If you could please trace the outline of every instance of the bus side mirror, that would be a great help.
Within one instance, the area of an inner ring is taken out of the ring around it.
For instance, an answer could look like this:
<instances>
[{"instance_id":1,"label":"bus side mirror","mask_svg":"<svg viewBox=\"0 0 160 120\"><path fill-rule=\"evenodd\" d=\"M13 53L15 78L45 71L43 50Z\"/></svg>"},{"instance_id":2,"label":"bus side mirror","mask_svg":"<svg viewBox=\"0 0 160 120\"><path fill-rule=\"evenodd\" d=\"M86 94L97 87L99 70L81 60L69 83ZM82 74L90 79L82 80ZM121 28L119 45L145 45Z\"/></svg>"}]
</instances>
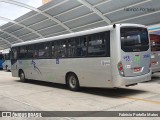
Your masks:
<instances>
[{"instance_id":1,"label":"bus side mirror","mask_svg":"<svg viewBox=\"0 0 160 120\"><path fill-rule=\"evenodd\" d=\"M113 27L114 29L116 26L116 24L114 24Z\"/></svg>"}]
</instances>

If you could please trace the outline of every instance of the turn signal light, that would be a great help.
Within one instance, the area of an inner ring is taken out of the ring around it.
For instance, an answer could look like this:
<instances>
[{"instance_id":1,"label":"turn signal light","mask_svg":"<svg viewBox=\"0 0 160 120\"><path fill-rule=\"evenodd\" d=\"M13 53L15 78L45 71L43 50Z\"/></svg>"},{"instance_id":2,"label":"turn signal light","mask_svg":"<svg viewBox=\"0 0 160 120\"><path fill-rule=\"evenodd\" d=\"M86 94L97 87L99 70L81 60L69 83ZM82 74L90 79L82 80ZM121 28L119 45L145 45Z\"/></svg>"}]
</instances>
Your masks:
<instances>
[{"instance_id":1,"label":"turn signal light","mask_svg":"<svg viewBox=\"0 0 160 120\"><path fill-rule=\"evenodd\" d=\"M120 75L124 77L124 71L123 67L122 62L119 62L118 65L118 70Z\"/></svg>"}]
</instances>

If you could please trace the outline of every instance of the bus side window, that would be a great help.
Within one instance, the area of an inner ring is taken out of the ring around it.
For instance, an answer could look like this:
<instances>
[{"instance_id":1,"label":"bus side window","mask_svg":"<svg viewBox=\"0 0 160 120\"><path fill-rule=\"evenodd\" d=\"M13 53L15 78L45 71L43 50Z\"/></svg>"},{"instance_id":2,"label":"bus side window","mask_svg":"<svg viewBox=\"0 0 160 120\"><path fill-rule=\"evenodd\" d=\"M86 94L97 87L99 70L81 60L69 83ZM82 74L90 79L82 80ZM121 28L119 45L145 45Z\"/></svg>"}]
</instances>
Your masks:
<instances>
[{"instance_id":1,"label":"bus side window","mask_svg":"<svg viewBox=\"0 0 160 120\"><path fill-rule=\"evenodd\" d=\"M29 45L28 48L28 53L27 57L33 59L31 58L36 58L36 54L38 54L34 51L37 51L35 49L37 48L33 45Z\"/></svg>"},{"instance_id":2,"label":"bus side window","mask_svg":"<svg viewBox=\"0 0 160 120\"><path fill-rule=\"evenodd\" d=\"M12 59L17 59L17 49L16 48L12 48L11 54L13 55L11 55Z\"/></svg>"},{"instance_id":3,"label":"bus side window","mask_svg":"<svg viewBox=\"0 0 160 120\"><path fill-rule=\"evenodd\" d=\"M56 41L54 42L55 46L55 50L54 48L55 52L55 56L56 58L60 58L67 57L67 44L66 40L59 40L61 41Z\"/></svg>"},{"instance_id":4,"label":"bus side window","mask_svg":"<svg viewBox=\"0 0 160 120\"><path fill-rule=\"evenodd\" d=\"M50 56L50 46L49 42L45 43L42 43L38 44L39 48L38 46L38 57L41 58L49 58Z\"/></svg>"},{"instance_id":5,"label":"bus side window","mask_svg":"<svg viewBox=\"0 0 160 120\"><path fill-rule=\"evenodd\" d=\"M52 58L55 58L55 43L54 42L50 43L52 44L51 49L52 52L51 53Z\"/></svg>"},{"instance_id":6,"label":"bus side window","mask_svg":"<svg viewBox=\"0 0 160 120\"><path fill-rule=\"evenodd\" d=\"M76 43L76 39L74 38L70 38L68 41L68 57L76 57L76 50L77 48Z\"/></svg>"},{"instance_id":7,"label":"bus side window","mask_svg":"<svg viewBox=\"0 0 160 120\"><path fill-rule=\"evenodd\" d=\"M54 49L55 51L54 52L55 56L53 57L59 58L60 57L59 53L60 55L60 41L55 41L54 44Z\"/></svg>"},{"instance_id":8,"label":"bus side window","mask_svg":"<svg viewBox=\"0 0 160 120\"><path fill-rule=\"evenodd\" d=\"M76 50L76 56L77 56L81 57L86 56L87 50L87 41L86 37L82 36L84 37L77 37L76 40L76 47L77 45Z\"/></svg>"},{"instance_id":9,"label":"bus side window","mask_svg":"<svg viewBox=\"0 0 160 120\"><path fill-rule=\"evenodd\" d=\"M88 56L104 56L106 54L105 45L104 33L96 33L98 34L93 34L89 36L88 47Z\"/></svg>"},{"instance_id":10,"label":"bus side window","mask_svg":"<svg viewBox=\"0 0 160 120\"><path fill-rule=\"evenodd\" d=\"M7 60L7 55L5 54L3 58L5 60Z\"/></svg>"},{"instance_id":11,"label":"bus side window","mask_svg":"<svg viewBox=\"0 0 160 120\"><path fill-rule=\"evenodd\" d=\"M27 57L27 47L25 46L21 46L19 50L19 58L22 59Z\"/></svg>"},{"instance_id":12,"label":"bus side window","mask_svg":"<svg viewBox=\"0 0 160 120\"><path fill-rule=\"evenodd\" d=\"M106 46L106 56L109 57L110 57L110 31L108 31L104 33L104 39L106 43L104 43Z\"/></svg>"},{"instance_id":13,"label":"bus side window","mask_svg":"<svg viewBox=\"0 0 160 120\"><path fill-rule=\"evenodd\" d=\"M63 57L67 57L67 41L66 40L62 40L61 43L61 55L59 56Z\"/></svg>"}]
</instances>

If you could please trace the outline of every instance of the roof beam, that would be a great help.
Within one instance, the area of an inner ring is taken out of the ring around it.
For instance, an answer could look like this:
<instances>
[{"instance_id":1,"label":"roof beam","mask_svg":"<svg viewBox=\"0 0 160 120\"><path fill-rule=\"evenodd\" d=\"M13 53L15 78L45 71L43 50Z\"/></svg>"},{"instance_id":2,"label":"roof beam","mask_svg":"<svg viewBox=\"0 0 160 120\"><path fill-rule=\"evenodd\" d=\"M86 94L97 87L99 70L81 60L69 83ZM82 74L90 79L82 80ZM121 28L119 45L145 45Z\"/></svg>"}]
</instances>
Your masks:
<instances>
[{"instance_id":1,"label":"roof beam","mask_svg":"<svg viewBox=\"0 0 160 120\"><path fill-rule=\"evenodd\" d=\"M57 17L63 15L72 11L80 8L84 6L85 5L81 5L76 7L75 7L69 10L56 15L53 17ZM46 10L45 9L45 11L46 11Z\"/></svg>"},{"instance_id":2,"label":"roof beam","mask_svg":"<svg viewBox=\"0 0 160 120\"><path fill-rule=\"evenodd\" d=\"M82 15L78 17L74 18L70 20L65 21L64 23L72 22L72 21L80 19L84 17L85 17L95 14L94 12L89 12L91 13L88 13L84 15Z\"/></svg>"},{"instance_id":3,"label":"roof beam","mask_svg":"<svg viewBox=\"0 0 160 120\"><path fill-rule=\"evenodd\" d=\"M44 12L56 7L58 7L58 6L63 4L69 1L67 0L65 0L61 2L48 8L44 10L41 11ZM22 22L35 16L39 14L40 13L35 13L37 14L34 14L22 20L21 20L17 22ZM5 28L3 29L6 29L13 26L14 25L11 25ZM48 20L48 19L49 18L45 19ZM34 22L33 24L35 24Z\"/></svg>"},{"instance_id":4,"label":"roof beam","mask_svg":"<svg viewBox=\"0 0 160 120\"><path fill-rule=\"evenodd\" d=\"M14 35L10 33L0 29L0 31L16 39L21 42L23 42L23 40Z\"/></svg>"},{"instance_id":5,"label":"roof beam","mask_svg":"<svg viewBox=\"0 0 160 120\"><path fill-rule=\"evenodd\" d=\"M56 15L52 17L57 17L70 12L79 8L83 7L85 5L81 4L83 5L78 6L67 11ZM69 0L64 0L64 1L50 7L46 9L42 10L42 12L48 11L49 10L55 7L59 7L58 6L63 4L67 2ZM70 22L74 20L82 18L86 16L88 16L96 13L91 12L93 13L88 13L88 14L77 17L78 18L71 19L67 21L63 22L63 24ZM105 1L104 1L94 5L93 7L96 7L100 5L108 2L112 0L107 0ZM31 16L20 21L18 22L22 22L26 20L39 14L40 13L35 13L37 14L31 15ZM48 18L44 20L36 23L32 23L34 24L27 26L29 27L33 25L35 25L47 20L48 20ZM5 28L3 29L6 29L14 25L11 25ZM58 25L58 24L54 25L49 27L59 26ZM17 31L22 30L20 29L17 30L13 32L10 33L13 33Z\"/></svg>"},{"instance_id":6,"label":"roof beam","mask_svg":"<svg viewBox=\"0 0 160 120\"><path fill-rule=\"evenodd\" d=\"M1 37L0 36L0 41L5 41L7 43L3 44L0 44L0 48L2 49L6 48L3 46L9 46L7 45L11 46L11 42L8 41Z\"/></svg>"},{"instance_id":7,"label":"roof beam","mask_svg":"<svg viewBox=\"0 0 160 120\"><path fill-rule=\"evenodd\" d=\"M118 23L126 21L131 20L142 17L147 16L153 14L159 13L160 11L160 10L157 11L145 14L143 14L138 16L132 17L125 19L120 20L113 23Z\"/></svg>"},{"instance_id":8,"label":"roof beam","mask_svg":"<svg viewBox=\"0 0 160 120\"><path fill-rule=\"evenodd\" d=\"M144 0L146 1L137 2L139 3L132 4L128 6L124 7L114 10L111 11L104 14L105 15L111 14L125 9L125 8L129 8L132 7L146 3L151 1L153 0Z\"/></svg>"},{"instance_id":9,"label":"roof beam","mask_svg":"<svg viewBox=\"0 0 160 120\"><path fill-rule=\"evenodd\" d=\"M1 49L10 48L9 46L11 46L7 44L3 44L1 45L0 46Z\"/></svg>"},{"instance_id":10,"label":"roof beam","mask_svg":"<svg viewBox=\"0 0 160 120\"><path fill-rule=\"evenodd\" d=\"M80 26L73 28L71 29L74 30L88 26L96 24L103 22L106 22L103 20L99 21L93 22L92 23Z\"/></svg>"},{"instance_id":11,"label":"roof beam","mask_svg":"<svg viewBox=\"0 0 160 120\"><path fill-rule=\"evenodd\" d=\"M111 20L102 14L98 9L94 7L89 3L85 0L76 0L78 1L85 6L91 10L95 13L101 18L108 24L110 24L108 25L112 24Z\"/></svg>"},{"instance_id":12,"label":"roof beam","mask_svg":"<svg viewBox=\"0 0 160 120\"><path fill-rule=\"evenodd\" d=\"M44 20L37 22L33 24L26 26L29 27L33 25L35 25L48 20L49 19L44 19ZM14 33L22 30L24 28L19 28L21 29L18 29L14 31L13 31L9 33ZM12 25L8 27L4 29L4 30L12 26ZM36 30L37 32L39 31L37 30ZM28 32L27 34L29 34Z\"/></svg>"},{"instance_id":13,"label":"roof beam","mask_svg":"<svg viewBox=\"0 0 160 120\"><path fill-rule=\"evenodd\" d=\"M41 37L42 39L43 37L41 34L34 30L26 26L15 21L4 17L0 16L0 19L5 21L13 23L18 25L26 29L27 29L37 35Z\"/></svg>"},{"instance_id":14,"label":"roof beam","mask_svg":"<svg viewBox=\"0 0 160 120\"><path fill-rule=\"evenodd\" d=\"M0 36L0 41L3 41L10 45L11 45L11 42L8 41L1 37Z\"/></svg>"},{"instance_id":15,"label":"roof beam","mask_svg":"<svg viewBox=\"0 0 160 120\"><path fill-rule=\"evenodd\" d=\"M101 2L94 5L92 6L95 7L96 7L106 3L111 1L113 0L105 0Z\"/></svg>"},{"instance_id":16,"label":"roof beam","mask_svg":"<svg viewBox=\"0 0 160 120\"><path fill-rule=\"evenodd\" d=\"M13 0L0 0L0 2L3 2L12 4L22 7L35 11L38 13L43 15L49 19L52 20L60 25L68 31L70 32L74 32L70 30L70 28L57 19L46 13L36 8L29 5L24 4Z\"/></svg>"}]
</instances>

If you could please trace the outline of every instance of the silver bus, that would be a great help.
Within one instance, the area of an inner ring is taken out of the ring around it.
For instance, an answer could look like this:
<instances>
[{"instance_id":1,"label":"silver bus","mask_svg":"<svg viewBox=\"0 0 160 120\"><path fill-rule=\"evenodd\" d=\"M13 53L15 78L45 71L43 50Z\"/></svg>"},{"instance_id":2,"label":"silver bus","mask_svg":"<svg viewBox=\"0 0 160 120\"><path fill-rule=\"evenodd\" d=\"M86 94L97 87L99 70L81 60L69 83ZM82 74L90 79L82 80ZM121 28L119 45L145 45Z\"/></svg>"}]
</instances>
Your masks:
<instances>
[{"instance_id":1,"label":"silver bus","mask_svg":"<svg viewBox=\"0 0 160 120\"><path fill-rule=\"evenodd\" d=\"M116 24L107 26L63 35L47 38L29 41L12 45L12 57L11 61L12 67L12 75L15 77L20 77L20 80L23 81L30 79L46 81L65 84L69 87L69 89L74 91L78 90L80 86L87 87L95 87L112 88L124 86L129 86L137 84L137 83L151 80L150 59L151 50L150 49L148 32L146 27L142 25L134 24Z\"/></svg>"},{"instance_id":2,"label":"silver bus","mask_svg":"<svg viewBox=\"0 0 160 120\"><path fill-rule=\"evenodd\" d=\"M151 65L152 73L159 72L160 72L160 35L156 34L150 34L150 38L151 48Z\"/></svg>"}]
</instances>

